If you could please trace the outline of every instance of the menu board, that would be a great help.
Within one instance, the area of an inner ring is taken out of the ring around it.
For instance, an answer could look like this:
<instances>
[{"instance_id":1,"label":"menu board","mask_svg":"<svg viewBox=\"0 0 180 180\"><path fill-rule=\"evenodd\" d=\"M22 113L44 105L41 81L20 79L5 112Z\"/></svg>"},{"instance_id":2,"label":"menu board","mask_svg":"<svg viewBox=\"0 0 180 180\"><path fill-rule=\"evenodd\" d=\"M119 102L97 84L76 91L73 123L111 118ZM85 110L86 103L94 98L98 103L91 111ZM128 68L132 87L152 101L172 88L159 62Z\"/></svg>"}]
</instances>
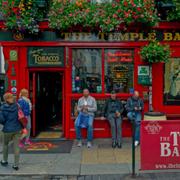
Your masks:
<instances>
[{"instance_id":1,"label":"menu board","mask_svg":"<svg viewBox=\"0 0 180 180\"><path fill-rule=\"evenodd\" d=\"M120 64L116 65L118 64L112 64L114 65L110 66L111 76L113 76L113 82L116 83L127 83L128 77L128 67L125 65Z\"/></svg>"},{"instance_id":2,"label":"menu board","mask_svg":"<svg viewBox=\"0 0 180 180\"><path fill-rule=\"evenodd\" d=\"M112 92L110 91L114 90L117 92L129 92L129 89L133 88L133 66L134 68L133 61L133 51L131 50L107 50L106 53L106 65L107 69L106 76L106 86L107 92Z\"/></svg>"}]
</instances>

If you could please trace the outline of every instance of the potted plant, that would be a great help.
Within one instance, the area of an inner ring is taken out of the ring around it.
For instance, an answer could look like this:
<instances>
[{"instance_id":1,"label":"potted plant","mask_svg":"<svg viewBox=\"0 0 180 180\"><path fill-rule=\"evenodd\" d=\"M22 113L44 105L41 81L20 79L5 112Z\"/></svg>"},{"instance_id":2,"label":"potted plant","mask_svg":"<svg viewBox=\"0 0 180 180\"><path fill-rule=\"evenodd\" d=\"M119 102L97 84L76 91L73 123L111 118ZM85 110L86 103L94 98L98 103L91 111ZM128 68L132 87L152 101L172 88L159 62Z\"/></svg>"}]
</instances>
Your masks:
<instances>
[{"instance_id":1,"label":"potted plant","mask_svg":"<svg viewBox=\"0 0 180 180\"><path fill-rule=\"evenodd\" d=\"M160 42L156 41L150 41L152 42L148 42L150 43L141 48L140 53L142 59L146 62L153 63L164 62L168 62L171 54L169 45L165 44L160 44Z\"/></svg>"}]
</instances>

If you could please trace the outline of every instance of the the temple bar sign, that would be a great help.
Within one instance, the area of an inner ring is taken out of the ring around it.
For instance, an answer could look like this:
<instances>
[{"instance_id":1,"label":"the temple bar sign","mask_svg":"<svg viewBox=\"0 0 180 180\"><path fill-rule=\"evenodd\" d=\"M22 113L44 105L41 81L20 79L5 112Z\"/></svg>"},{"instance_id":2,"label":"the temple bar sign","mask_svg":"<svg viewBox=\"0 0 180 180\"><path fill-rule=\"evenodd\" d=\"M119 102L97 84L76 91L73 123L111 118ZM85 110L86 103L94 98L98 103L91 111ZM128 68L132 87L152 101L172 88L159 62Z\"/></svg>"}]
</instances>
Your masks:
<instances>
[{"instance_id":1,"label":"the temple bar sign","mask_svg":"<svg viewBox=\"0 0 180 180\"><path fill-rule=\"evenodd\" d=\"M64 65L64 47L31 47L29 48L28 49L28 66L31 67L43 67L50 66L50 67L54 66L58 67L57 66L63 67Z\"/></svg>"},{"instance_id":2,"label":"the temple bar sign","mask_svg":"<svg viewBox=\"0 0 180 180\"><path fill-rule=\"evenodd\" d=\"M169 32L161 32L139 33L134 32L120 33L100 33L96 34L83 32L78 32L76 33L61 33L61 38L66 41L149 41L153 40L168 41L180 41L180 32L173 32L175 33Z\"/></svg>"}]
</instances>

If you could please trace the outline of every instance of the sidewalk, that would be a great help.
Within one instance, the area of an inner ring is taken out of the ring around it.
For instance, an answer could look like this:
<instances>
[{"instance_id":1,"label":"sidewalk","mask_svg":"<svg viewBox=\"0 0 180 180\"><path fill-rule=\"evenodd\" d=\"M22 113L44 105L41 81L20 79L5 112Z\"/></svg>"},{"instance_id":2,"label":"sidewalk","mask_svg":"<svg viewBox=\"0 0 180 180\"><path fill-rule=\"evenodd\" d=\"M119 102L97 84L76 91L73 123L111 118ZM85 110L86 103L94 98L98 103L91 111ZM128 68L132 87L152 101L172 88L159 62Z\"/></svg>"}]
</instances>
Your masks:
<instances>
[{"instance_id":1,"label":"sidewalk","mask_svg":"<svg viewBox=\"0 0 180 180\"><path fill-rule=\"evenodd\" d=\"M103 180L120 179L121 176L124 179L130 179L131 175L131 139L125 138L123 141L122 149L111 149L111 139L98 139L94 140L94 145L91 149L87 149L85 145L81 148L75 146L75 141L72 150L70 154L21 154L20 168L17 172L12 170L11 165L12 167L13 157L11 154L9 157L9 167L0 167L0 179L11 179L9 180L18 179L52 179L56 180L60 179L73 180L79 179L82 180L86 180L89 176L89 179L95 179L100 180L101 175ZM147 179L151 177L152 175L145 174L141 174L138 169L139 169L140 155L140 149L138 146L136 149L136 172L139 178ZM172 176L180 178L180 174L176 175L173 173L170 178L173 179ZM0 159L2 159L2 154L0 154ZM163 180L167 177L165 174Z\"/></svg>"}]
</instances>

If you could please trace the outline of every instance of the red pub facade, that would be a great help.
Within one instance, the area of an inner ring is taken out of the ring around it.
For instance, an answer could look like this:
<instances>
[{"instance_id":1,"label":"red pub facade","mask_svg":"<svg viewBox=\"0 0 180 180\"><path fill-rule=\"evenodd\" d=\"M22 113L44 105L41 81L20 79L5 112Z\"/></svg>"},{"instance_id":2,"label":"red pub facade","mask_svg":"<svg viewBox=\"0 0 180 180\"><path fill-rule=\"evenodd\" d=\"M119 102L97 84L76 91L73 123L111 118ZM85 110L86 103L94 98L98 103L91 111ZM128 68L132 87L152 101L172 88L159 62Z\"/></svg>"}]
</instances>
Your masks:
<instances>
[{"instance_id":1,"label":"red pub facade","mask_svg":"<svg viewBox=\"0 0 180 180\"><path fill-rule=\"evenodd\" d=\"M5 70L5 90L10 91L18 96L20 89L25 88L29 90L33 106L32 117L32 136L35 136L49 126L56 120L57 125L61 125L61 131L65 138L75 138L74 120L77 114L76 108L78 98L82 96L82 92L83 88L88 88L97 101L98 109L96 113L94 124L94 134L95 138L101 138L110 137L110 129L108 121L102 118L103 114L103 106L111 91L116 90L118 98L125 101L131 94L134 90L138 90L145 103L145 107L144 112L148 111L149 102L148 101L149 85L152 76L152 104L155 111L163 112L167 114L168 119L178 119L180 112L180 24L162 23L157 27L153 29L153 31L148 33L136 28L126 32L110 33L106 34L102 33L97 34L91 33L60 33L48 31L48 27L42 25L41 31L41 36L31 38L27 38L20 34L14 34L2 31L0 33L0 46L2 46L4 58ZM160 39L161 42L169 44L172 52L172 59L166 64L162 63L152 64L152 74L149 64L142 61L139 51L149 40ZM131 125L127 120L123 120L123 136L131 136Z\"/></svg>"}]
</instances>

